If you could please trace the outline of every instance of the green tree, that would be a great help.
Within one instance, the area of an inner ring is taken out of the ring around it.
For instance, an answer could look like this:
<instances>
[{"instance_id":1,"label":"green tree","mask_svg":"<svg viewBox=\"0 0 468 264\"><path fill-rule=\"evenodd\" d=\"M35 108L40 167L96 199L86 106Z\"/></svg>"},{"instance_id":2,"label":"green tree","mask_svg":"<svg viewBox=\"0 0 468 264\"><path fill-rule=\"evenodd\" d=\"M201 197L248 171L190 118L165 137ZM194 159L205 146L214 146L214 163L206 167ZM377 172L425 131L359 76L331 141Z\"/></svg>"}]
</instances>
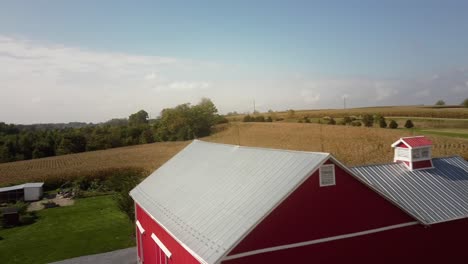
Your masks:
<instances>
[{"instance_id":1,"label":"green tree","mask_svg":"<svg viewBox=\"0 0 468 264\"><path fill-rule=\"evenodd\" d=\"M129 125L132 126L136 126L141 125L148 124L148 120L149 116L147 112L143 110L141 110L136 113L130 115L128 121Z\"/></svg>"},{"instance_id":2,"label":"green tree","mask_svg":"<svg viewBox=\"0 0 468 264\"><path fill-rule=\"evenodd\" d=\"M410 129L408 128L413 128L414 126L413 122L411 120L407 120L404 126L404 127Z\"/></svg>"},{"instance_id":3,"label":"green tree","mask_svg":"<svg viewBox=\"0 0 468 264\"><path fill-rule=\"evenodd\" d=\"M389 126L389 128L394 129L398 128L398 124L395 120L391 120Z\"/></svg>"},{"instance_id":4,"label":"green tree","mask_svg":"<svg viewBox=\"0 0 468 264\"><path fill-rule=\"evenodd\" d=\"M467 98L462 102L462 106L465 106L463 107L468 108L468 98Z\"/></svg>"},{"instance_id":5,"label":"green tree","mask_svg":"<svg viewBox=\"0 0 468 264\"><path fill-rule=\"evenodd\" d=\"M350 116L344 116L343 120L344 124L348 124L347 125L354 121Z\"/></svg>"},{"instance_id":6,"label":"green tree","mask_svg":"<svg viewBox=\"0 0 468 264\"><path fill-rule=\"evenodd\" d=\"M362 120L362 124L363 122L364 126L368 127L372 127L374 122L374 118L373 116L369 114L365 114L364 116L363 114Z\"/></svg>"},{"instance_id":7,"label":"green tree","mask_svg":"<svg viewBox=\"0 0 468 264\"><path fill-rule=\"evenodd\" d=\"M380 116L379 119L379 127L381 128L385 128L387 127L387 123L384 117L382 116Z\"/></svg>"},{"instance_id":8,"label":"green tree","mask_svg":"<svg viewBox=\"0 0 468 264\"><path fill-rule=\"evenodd\" d=\"M77 132L71 132L71 133L64 135L58 149L58 153L61 154L66 154L77 153L86 151L86 144L87 142L85 137L79 133Z\"/></svg>"},{"instance_id":9,"label":"green tree","mask_svg":"<svg viewBox=\"0 0 468 264\"><path fill-rule=\"evenodd\" d=\"M144 144L151 143L155 142L154 135L153 131L150 129L145 129L141 134L140 139L140 143Z\"/></svg>"},{"instance_id":10,"label":"green tree","mask_svg":"<svg viewBox=\"0 0 468 264\"><path fill-rule=\"evenodd\" d=\"M437 106L442 106L446 105L445 101L443 100L439 100L434 104Z\"/></svg>"},{"instance_id":11,"label":"green tree","mask_svg":"<svg viewBox=\"0 0 468 264\"><path fill-rule=\"evenodd\" d=\"M137 185L141 182L141 176L139 173L131 171L127 172L122 172L116 175L110 176L110 183L111 189L115 191L113 198L117 203L119 209L124 213L125 213L130 221L135 221L135 212L134 203L133 199L129 196L129 192Z\"/></svg>"}]
</instances>

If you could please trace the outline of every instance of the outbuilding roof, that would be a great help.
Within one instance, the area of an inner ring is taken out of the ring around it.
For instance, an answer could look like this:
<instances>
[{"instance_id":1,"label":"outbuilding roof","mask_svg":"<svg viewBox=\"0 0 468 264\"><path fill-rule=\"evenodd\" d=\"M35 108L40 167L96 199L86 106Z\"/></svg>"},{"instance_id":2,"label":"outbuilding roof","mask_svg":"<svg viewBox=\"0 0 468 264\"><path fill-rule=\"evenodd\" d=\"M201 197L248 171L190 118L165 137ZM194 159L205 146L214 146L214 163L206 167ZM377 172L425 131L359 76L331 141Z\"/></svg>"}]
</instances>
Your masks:
<instances>
[{"instance_id":1,"label":"outbuilding roof","mask_svg":"<svg viewBox=\"0 0 468 264\"><path fill-rule=\"evenodd\" d=\"M430 146L432 145L432 143L427 137L423 136L415 136L411 137L404 137L399 139L399 140L392 144L392 147L394 147L400 144L400 143L404 143L407 146L411 148L419 147Z\"/></svg>"},{"instance_id":2,"label":"outbuilding roof","mask_svg":"<svg viewBox=\"0 0 468 264\"><path fill-rule=\"evenodd\" d=\"M36 183L28 183L17 185L0 188L0 192L4 192L16 190L20 190L25 188L36 187L41 187L45 184L42 182L38 182Z\"/></svg>"},{"instance_id":3,"label":"outbuilding roof","mask_svg":"<svg viewBox=\"0 0 468 264\"><path fill-rule=\"evenodd\" d=\"M351 168L351 171L357 176L363 179L365 183L376 189L401 208L424 224L428 225L468 217L468 162L458 156L453 157L439 158L432 159L434 168L422 170L408 170L403 163L396 163L377 165L362 166Z\"/></svg>"},{"instance_id":4,"label":"outbuilding roof","mask_svg":"<svg viewBox=\"0 0 468 264\"><path fill-rule=\"evenodd\" d=\"M246 147L211 143L195 140L148 177L129 193L133 199L184 246L192 252L199 261L206 263L217 263L265 217L331 156L327 153L304 152Z\"/></svg>"}]
</instances>

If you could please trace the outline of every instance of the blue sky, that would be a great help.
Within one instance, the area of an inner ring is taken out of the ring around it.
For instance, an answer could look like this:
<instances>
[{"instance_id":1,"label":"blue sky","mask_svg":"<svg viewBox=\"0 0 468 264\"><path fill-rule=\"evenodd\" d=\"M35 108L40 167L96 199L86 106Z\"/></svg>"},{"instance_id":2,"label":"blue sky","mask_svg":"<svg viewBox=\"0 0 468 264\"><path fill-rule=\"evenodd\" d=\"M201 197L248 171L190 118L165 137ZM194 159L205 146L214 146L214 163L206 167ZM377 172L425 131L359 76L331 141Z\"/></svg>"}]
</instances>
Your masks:
<instances>
[{"instance_id":1,"label":"blue sky","mask_svg":"<svg viewBox=\"0 0 468 264\"><path fill-rule=\"evenodd\" d=\"M0 120L17 123L83 121L102 121L114 117L124 116L143 107L154 116L163 108L186 102L196 103L201 97L211 97L221 112L251 110L251 103L254 97L260 110L298 108L336 108L342 106L342 97L346 95L351 106L411 104L431 104L440 98L457 105L468 92L468 37L466 33L468 2L464 1L167 1L17 1L0 2L0 66L10 69L0 74L1 94L13 100L0 107Z\"/></svg>"}]
</instances>

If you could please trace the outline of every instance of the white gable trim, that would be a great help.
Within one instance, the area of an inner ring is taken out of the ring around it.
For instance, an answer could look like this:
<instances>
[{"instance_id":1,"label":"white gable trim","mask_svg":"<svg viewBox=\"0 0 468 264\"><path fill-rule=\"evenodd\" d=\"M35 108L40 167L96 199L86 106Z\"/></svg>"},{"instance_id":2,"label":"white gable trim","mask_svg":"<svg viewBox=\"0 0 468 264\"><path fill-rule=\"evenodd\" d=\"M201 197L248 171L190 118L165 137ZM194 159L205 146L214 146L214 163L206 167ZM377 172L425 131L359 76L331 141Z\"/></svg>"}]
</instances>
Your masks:
<instances>
[{"instance_id":1,"label":"white gable trim","mask_svg":"<svg viewBox=\"0 0 468 264\"><path fill-rule=\"evenodd\" d=\"M405 227L419 224L419 222L414 221L410 222L399 224L368 230L352 233L335 236L318 239L302 242L284 245L267 248L255 250L225 257L224 260L229 260L241 258L264 253L277 251L300 247L332 241L350 238L360 236L381 232L394 229L401 228Z\"/></svg>"},{"instance_id":2,"label":"white gable trim","mask_svg":"<svg viewBox=\"0 0 468 264\"><path fill-rule=\"evenodd\" d=\"M151 235L151 237L154 241L160 248L165 254L168 258L170 258L172 254L166 247L153 232Z\"/></svg>"},{"instance_id":3,"label":"white gable trim","mask_svg":"<svg viewBox=\"0 0 468 264\"><path fill-rule=\"evenodd\" d=\"M137 219L136 224L136 225L140 233L143 234L145 233L145 229L144 229L141 224Z\"/></svg>"}]
</instances>

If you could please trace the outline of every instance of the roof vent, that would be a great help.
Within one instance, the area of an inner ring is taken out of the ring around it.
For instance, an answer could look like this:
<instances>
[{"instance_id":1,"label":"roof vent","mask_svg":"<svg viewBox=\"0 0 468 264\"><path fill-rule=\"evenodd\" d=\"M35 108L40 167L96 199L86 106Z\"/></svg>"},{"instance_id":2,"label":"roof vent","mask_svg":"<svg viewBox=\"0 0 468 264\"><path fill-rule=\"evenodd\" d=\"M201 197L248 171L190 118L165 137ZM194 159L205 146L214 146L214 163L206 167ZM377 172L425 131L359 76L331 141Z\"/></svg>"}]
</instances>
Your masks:
<instances>
[{"instance_id":1,"label":"roof vent","mask_svg":"<svg viewBox=\"0 0 468 264\"><path fill-rule=\"evenodd\" d=\"M395 150L394 158L394 162L403 162L409 170L416 170L433 168L431 153L432 147L432 143L429 139L424 136L416 136L412 137L405 137L401 138L391 145Z\"/></svg>"}]
</instances>

